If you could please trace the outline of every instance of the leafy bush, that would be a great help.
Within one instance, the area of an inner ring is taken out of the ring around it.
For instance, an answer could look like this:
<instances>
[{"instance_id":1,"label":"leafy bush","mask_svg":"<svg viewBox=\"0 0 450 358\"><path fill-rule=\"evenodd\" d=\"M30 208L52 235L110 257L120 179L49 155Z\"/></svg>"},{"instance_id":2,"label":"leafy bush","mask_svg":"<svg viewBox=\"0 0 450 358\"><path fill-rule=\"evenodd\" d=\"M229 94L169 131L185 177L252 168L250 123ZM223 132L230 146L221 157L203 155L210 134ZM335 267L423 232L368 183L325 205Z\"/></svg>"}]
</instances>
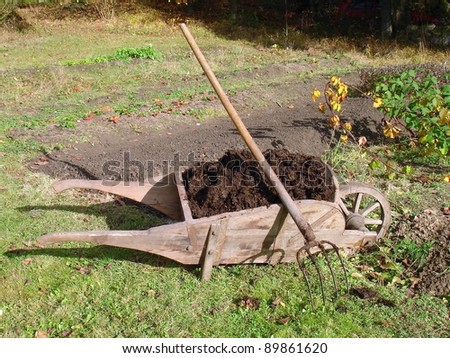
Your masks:
<instances>
[{"instance_id":1,"label":"leafy bush","mask_svg":"<svg viewBox=\"0 0 450 358\"><path fill-rule=\"evenodd\" d=\"M438 150L444 157L450 153L450 73L443 74L443 81L439 81L435 75L428 71L412 70L403 71L400 75L388 77L382 77L375 86L374 93L374 106L385 114L384 135L389 138L395 138L401 134L405 134L409 140L411 146L424 148L426 153Z\"/></svg>"},{"instance_id":2,"label":"leafy bush","mask_svg":"<svg viewBox=\"0 0 450 358\"><path fill-rule=\"evenodd\" d=\"M90 64L110 62L117 61L129 62L133 59L139 58L155 60L161 61L163 57L162 54L154 49L152 44L146 46L138 48L126 48L117 50L113 55L107 55L92 57L76 61L68 61L63 64L70 66L84 64Z\"/></svg>"},{"instance_id":3,"label":"leafy bush","mask_svg":"<svg viewBox=\"0 0 450 358\"><path fill-rule=\"evenodd\" d=\"M435 76L438 80L438 84L444 84L445 78L448 74L448 69L444 65L428 63L423 64L404 65L396 66L390 66L375 68L365 68L360 70L359 75L361 82L359 89L363 92L369 92L373 91L376 85L384 78L400 76L404 72L411 70L419 71L423 73L429 73Z\"/></svg>"}]
</instances>

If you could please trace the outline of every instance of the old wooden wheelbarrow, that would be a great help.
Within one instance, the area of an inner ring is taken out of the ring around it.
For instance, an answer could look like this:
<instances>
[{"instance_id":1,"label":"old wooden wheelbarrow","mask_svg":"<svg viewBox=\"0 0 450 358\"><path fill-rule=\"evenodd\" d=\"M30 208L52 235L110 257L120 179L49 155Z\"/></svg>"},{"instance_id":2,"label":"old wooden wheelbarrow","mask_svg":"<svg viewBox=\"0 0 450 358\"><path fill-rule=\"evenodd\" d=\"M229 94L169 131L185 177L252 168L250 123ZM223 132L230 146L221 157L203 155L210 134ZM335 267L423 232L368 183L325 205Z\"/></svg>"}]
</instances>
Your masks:
<instances>
[{"instance_id":1,"label":"old wooden wheelbarrow","mask_svg":"<svg viewBox=\"0 0 450 358\"><path fill-rule=\"evenodd\" d=\"M255 143L226 96L186 27L182 25L183 32L212 85L253 155L258 161L263 172L275 189L282 203L269 206L232 212L197 219L193 218L180 172L153 178L145 183L121 182L111 182L99 180L67 180L56 183L54 187L57 192L73 188L95 189L128 198L149 206L178 222L140 231L103 231L52 233L37 239L40 245L69 241L79 241L139 250L166 257L182 264L202 266L202 279L209 279L213 266L224 264L266 263L274 264L279 263L298 262L310 289L302 258L310 256L319 275L323 295L322 277L313 253L323 253L331 272L336 289L335 273L325 250L334 250L346 275L339 249L352 251L373 242L384 235L391 221L391 213L389 203L378 190L366 185L357 183L339 184L331 169L327 167L328 174L334 184L335 190L334 201L303 200L293 201Z\"/></svg>"}]
</instances>

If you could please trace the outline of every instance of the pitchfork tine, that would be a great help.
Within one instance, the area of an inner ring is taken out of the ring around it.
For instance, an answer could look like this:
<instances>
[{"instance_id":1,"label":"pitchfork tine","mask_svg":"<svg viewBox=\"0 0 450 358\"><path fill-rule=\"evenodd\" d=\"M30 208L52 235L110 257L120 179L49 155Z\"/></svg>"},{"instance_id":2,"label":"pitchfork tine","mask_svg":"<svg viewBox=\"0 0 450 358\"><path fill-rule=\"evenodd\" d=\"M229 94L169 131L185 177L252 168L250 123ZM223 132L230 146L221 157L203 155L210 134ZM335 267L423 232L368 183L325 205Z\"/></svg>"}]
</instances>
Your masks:
<instances>
[{"instance_id":1,"label":"pitchfork tine","mask_svg":"<svg viewBox=\"0 0 450 358\"><path fill-rule=\"evenodd\" d=\"M305 251L307 252L308 256L311 260L317 272L319 279L320 286L324 305L325 305L326 299L325 293L323 280L323 276L319 266L318 265L316 260L315 255L312 254L308 246L307 248L306 246Z\"/></svg>"},{"instance_id":2,"label":"pitchfork tine","mask_svg":"<svg viewBox=\"0 0 450 358\"><path fill-rule=\"evenodd\" d=\"M349 287L346 268L342 258L339 252L339 248L333 243L325 240L317 241L313 240L308 242L297 251L297 260L300 270L301 270L306 282L308 293L312 308L314 309L314 302L312 295L311 285L309 280L306 266L303 260L307 257L310 259L318 274L323 303L326 304L326 298L324 286L324 278L316 259L315 255L311 251L312 248L317 246L325 258L326 262L331 274L336 297L338 296L339 292L337 281L336 271L334 269L326 248L328 244L338 257L340 265L343 271L345 280L346 291L349 292Z\"/></svg>"},{"instance_id":3,"label":"pitchfork tine","mask_svg":"<svg viewBox=\"0 0 450 358\"><path fill-rule=\"evenodd\" d=\"M332 247L336 254L339 260L341 268L342 268L344 275L346 288L347 294L349 291L349 286L347 272L345 265L341 256L339 252L339 248L333 243L329 241L321 241L328 244Z\"/></svg>"},{"instance_id":4,"label":"pitchfork tine","mask_svg":"<svg viewBox=\"0 0 450 358\"><path fill-rule=\"evenodd\" d=\"M319 247L322 253L326 260L327 264L327 265L331 273L333 284L336 294L336 298L338 295L338 291L337 282L335 272L333 268L329 257L323 244L323 241L322 241L318 243L318 247Z\"/></svg>"},{"instance_id":5,"label":"pitchfork tine","mask_svg":"<svg viewBox=\"0 0 450 358\"><path fill-rule=\"evenodd\" d=\"M306 272L306 268L303 261L299 258L301 249L299 250L297 254L297 261L300 269L302 273L306 283L311 306L314 311L314 299L313 301L311 286L309 281L308 276Z\"/></svg>"}]
</instances>

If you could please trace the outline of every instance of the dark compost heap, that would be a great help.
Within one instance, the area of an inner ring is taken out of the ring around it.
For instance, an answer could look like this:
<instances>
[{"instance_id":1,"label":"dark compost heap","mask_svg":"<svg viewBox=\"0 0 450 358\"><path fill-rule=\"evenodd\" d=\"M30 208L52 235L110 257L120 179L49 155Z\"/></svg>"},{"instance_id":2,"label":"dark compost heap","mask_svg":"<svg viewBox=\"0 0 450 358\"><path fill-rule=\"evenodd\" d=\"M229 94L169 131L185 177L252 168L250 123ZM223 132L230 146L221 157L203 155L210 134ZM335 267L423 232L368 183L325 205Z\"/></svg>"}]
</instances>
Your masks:
<instances>
[{"instance_id":1,"label":"dark compost heap","mask_svg":"<svg viewBox=\"0 0 450 358\"><path fill-rule=\"evenodd\" d=\"M258 163L248 150L229 150L217 162L210 162L200 163L186 170L183 174L183 180L192 213L194 218L206 217L228 212L231 212L279 203L281 203L274 189L259 168ZM290 152L284 149L264 151L265 157L291 196L295 200L312 199L317 200L334 201L335 188L331 172L320 158Z\"/></svg>"}]
</instances>

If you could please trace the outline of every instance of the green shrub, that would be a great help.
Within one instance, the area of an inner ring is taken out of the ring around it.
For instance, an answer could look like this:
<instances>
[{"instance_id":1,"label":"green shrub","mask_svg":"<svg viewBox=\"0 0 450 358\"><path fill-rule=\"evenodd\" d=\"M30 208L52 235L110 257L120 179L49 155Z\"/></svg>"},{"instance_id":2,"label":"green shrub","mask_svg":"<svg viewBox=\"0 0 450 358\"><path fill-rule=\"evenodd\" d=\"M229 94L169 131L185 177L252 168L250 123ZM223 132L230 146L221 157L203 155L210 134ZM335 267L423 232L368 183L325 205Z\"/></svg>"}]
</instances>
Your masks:
<instances>
[{"instance_id":1,"label":"green shrub","mask_svg":"<svg viewBox=\"0 0 450 358\"><path fill-rule=\"evenodd\" d=\"M376 84L374 89L375 107L382 111L385 116L385 124L384 133L386 137L395 138L402 134L406 136L412 146L424 149L425 154L434 151L438 151L444 156L449 155L450 149L450 73L443 74L443 80L438 78L431 72L410 69L398 75L381 77Z\"/></svg>"}]
</instances>

